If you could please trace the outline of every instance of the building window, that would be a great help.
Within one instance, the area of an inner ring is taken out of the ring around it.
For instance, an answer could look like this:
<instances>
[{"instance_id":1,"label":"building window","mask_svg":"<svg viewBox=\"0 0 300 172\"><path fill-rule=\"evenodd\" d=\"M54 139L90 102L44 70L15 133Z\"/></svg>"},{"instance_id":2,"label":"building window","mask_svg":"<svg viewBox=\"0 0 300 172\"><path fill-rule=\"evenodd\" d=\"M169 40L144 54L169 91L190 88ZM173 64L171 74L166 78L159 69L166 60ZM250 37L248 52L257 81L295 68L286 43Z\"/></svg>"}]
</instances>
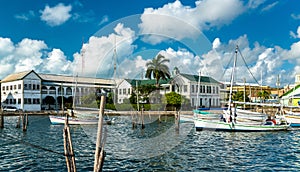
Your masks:
<instances>
[{"instance_id":1,"label":"building window","mask_svg":"<svg viewBox=\"0 0 300 172\"><path fill-rule=\"evenodd\" d=\"M40 85L38 83L36 86L37 91L38 90L40 89Z\"/></svg>"},{"instance_id":2,"label":"building window","mask_svg":"<svg viewBox=\"0 0 300 172\"><path fill-rule=\"evenodd\" d=\"M119 93L121 96L122 92L122 89L119 89Z\"/></svg>"},{"instance_id":3,"label":"building window","mask_svg":"<svg viewBox=\"0 0 300 172\"><path fill-rule=\"evenodd\" d=\"M124 87L123 92L124 96L126 93L126 89Z\"/></svg>"},{"instance_id":4,"label":"building window","mask_svg":"<svg viewBox=\"0 0 300 172\"><path fill-rule=\"evenodd\" d=\"M18 84L18 89L21 89L21 84Z\"/></svg>"},{"instance_id":5,"label":"building window","mask_svg":"<svg viewBox=\"0 0 300 172\"><path fill-rule=\"evenodd\" d=\"M17 85L14 85L14 89L15 91L17 87L15 86Z\"/></svg>"},{"instance_id":6,"label":"building window","mask_svg":"<svg viewBox=\"0 0 300 172\"><path fill-rule=\"evenodd\" d=\"M10 89L11 90L13 90L13 86L11 84Z\"/></svg>"},{"instance_id":7,"label":"building window","mask_svg":"<svg viewBox=\"0 0 300 172\"><path fill-rule=\"evenodd\" d=\"M130 88L128 88L128 94L130 94Z\"/></svg>"},{"instance_id":8,"label":"building window","mask_svg":"<svg viewBox=\"0 0 300 172\"><path fill-rule=\"evenodd\" d=\"M184 85L184 92L187 92L187 85Z\"/></svg>"},{"instance_id":9,"label":"building window","mask_svg":"<svg viewBox=\"0 0 300 172\"><path fill-rule=\"evenodd\" d=\"M207 93L211 93L211 86L207 86Z\"/></svg>"},{"instance_id":10,"label":"building window","mask_svg":"<svg viewBox=\"0 0 300 172\"><path fill-rule=\"evenodd\" d=\"M72 95L72 89L69 87L67 87L66 90L66 94L68 95Z\"/></svg>"},{"instance_id":11,"label":"building window","mask_svg":"<svg viewBox=\"0 0 300 172\"><path fill-rule=\"evenodd\" d=\"M49 88L49 94L56 94L56 88L52 86L52 87ZM46 90L43 91L47 92L47 87L42 88ZM59 95L61 93L61 89L59 89L58 93L59 91Z\"/></svg>"},{"instance_id":12,"label":"building window","mask_svg":"<svg viewBox=\"0 0 300 172\"><path fill-rule=\"evenodd\" d=\"M18 104L21 104L21 100L22 99L18 98Z\"/></svg>"},{"instance_id":13,"label":"building window","mask_svg":"<svg viewBox=\"0 0 300 172\"><path fill-rule=\"evenodd\" d=\"M3 85L2 90L5 91L5 86L4 87Z\"/></svg>"},{"instance_id":14,"label":"building window","mask_svg":"<svg viewBox=\"0 0 300 172\"><path fill-rule=\"evenodd\" d=\"M194 85L191 85L191 92L194 93L195 92L194 87Z\"/></svg>"}]
</instances>

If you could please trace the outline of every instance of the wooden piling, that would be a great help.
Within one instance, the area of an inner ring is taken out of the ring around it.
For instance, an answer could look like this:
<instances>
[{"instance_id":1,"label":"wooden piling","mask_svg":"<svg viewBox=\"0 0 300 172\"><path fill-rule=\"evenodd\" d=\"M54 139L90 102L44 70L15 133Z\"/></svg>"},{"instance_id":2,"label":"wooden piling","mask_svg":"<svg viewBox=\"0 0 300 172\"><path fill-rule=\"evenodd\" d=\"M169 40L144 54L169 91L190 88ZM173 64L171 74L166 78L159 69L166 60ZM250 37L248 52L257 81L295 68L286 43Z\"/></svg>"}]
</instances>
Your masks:
<instances>
[{"instance_id":1,"label":"wooden piling","mask_svg":"<svg viewBox=\"0 0 300 172\"><path fill-rule=\"evenodd\" d=\"M159 114L159 118L158 119L159 123L161 123L161 114L159 110L158 109Z\"/></svg>"},{"instance_id":2,"label":"wooden piling","mask_svg":"<svg viewBox=\"0 0 300 172\"><path fill-rule=\"evenodd\" d=\"M3 110L1 108L1 112L0 116L1 114L0 119L0 127L1 129L4 128L4 117Z\"/></svg>"},{"instance_id":3,"label":"wooden piling","mask_svg":"<svg viewBox=\"0 0 300 172\"><path fill-rule=\"evenodd\" d=\"M17 123L16 128L20 128L21 123L20 125L21 121L21 112L18 117L18 119Z\"/></svg>"},{"instance_id":4,"label":"wooden piling","mask_svg":"<svg viewBox=\"0 0 300 172\"><path fill-rule=\"evenodd\" d=\"M178 131L179 131L179 127L180 117L180 111L175 111L174 116L175 114L175 130Z\"/></svg>"},{"instance_id":5,"label":"wooden piling","mask_svg":"<svg viewBox=\"0 0 300 172\"><path fill-rule=\"evenodd\" d=\"M103 170L102 169L104 161L105 156L104 147L105 142L104 139L106 137L103 137L103 119L105 103L106 99L105 95L102 95L101 98L100 106L99 110L99 114L98 127L97 133L96 148L95 153L94 168L94 172L98 172Z\"/></svg>"},{"instance_id":6,"label":"wooden piling","mask_svg":"<svg viewBox=\"0 0 300 172\"><path fill-rule=\"evenodd\" d=\"M135 114L136 113L132 113L131 115L132 119L132 129L135 129L136 127Z\"/></svg>"},{"instance_id":7,"label":"wooden piling","mask_svg":"<svg viewBox=\"0 0 300 172\"><path fill-rule=\"evenodd\" d=\"M70 132L68 121L68 115L66 115L65 125L63 130L64 144L64 153L66 161L68 172L76 172L75 154L74 153L72 143Z\"/></svg>"},{"instance_id":8,"label":"wooden piling","mask_svg":"<svg viewBox=\"0 0 300 172\"><path fill-rule=\"evenodd\" d=\"M142 129L146 128L145 127L144 120L144 110L145 110L143 106L141 112L141 117Z\"/></svg>"},{"instance_id":9,"label":"wooden piling","mask_svg":"<svg viewBox=\"0 0 300 172\"><path fill-rule=\"evenodd\" d=\"M22 128L23 126L23 131L27 131L28 117L28 115L27 114L23 114L22 117L22 121L23 123Z\"/></svg>"}]
</instances>

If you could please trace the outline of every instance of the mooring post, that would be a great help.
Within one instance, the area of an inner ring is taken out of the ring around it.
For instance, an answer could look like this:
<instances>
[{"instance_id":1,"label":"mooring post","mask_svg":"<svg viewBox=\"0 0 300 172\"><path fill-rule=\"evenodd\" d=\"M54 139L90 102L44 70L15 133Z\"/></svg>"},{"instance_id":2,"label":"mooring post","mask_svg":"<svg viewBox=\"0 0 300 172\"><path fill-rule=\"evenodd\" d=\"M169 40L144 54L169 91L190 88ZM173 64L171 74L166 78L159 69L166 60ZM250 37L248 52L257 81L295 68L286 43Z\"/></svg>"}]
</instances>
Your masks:
<instances>
[{"instance_id":1,"label":"mooring post","mask_svg":"<svg viewBox=\"0 0 300 172\"><path fill-rule=\"evenodd\" d=\"M65 125L63 130L64 144L64 153L66 161L68 172L76 172L75 154L74 153L72 143L71 137L70 130L68 122L68 115L66 115Z\"/></svg>"},{"instance_id":2,"label":"mooring post","mask_svg":"<svg viewBox=\"0 0 300 172\"><path fill-rule=\"evenodd\" d=\"M174 116L175 114L175 127L176 131L179 131L179 127L180 115L180 111L175 111Z\"/></svg>"},{"instance_id":3,"label":"mooring post","mask_svg":"<svg viewBox=\"0 0 300 172\"><path fill-rule=\"evenodd\" d=\"M102 169L104 161L105 156L104 147L104 143L105 145L103 138L104 140L103 134L102 136L103 130L103 119L106 97L105 95L101 95L101 99L99 111L98 129L97 132L96 149L95 153L94 168L94 172L98 172L103 170Z\"/></svg>"},{"instance_id":4,"label":"mooring post","mask_svg":"<svg viewBox=\"0 0 300 172\"><path fill-rule=\"evenodd\" d=\"M159 116L159 120L158 118L160 124L161 122L161 114L159 110L158 109Z\"/></svg>"},{"instance_id":5,"label":"mooring post","mask_svg":"<svg viewBox=\"0 0 300 172\"><path fill-rule=\"evenodd\" d=\"M136 127L135 115L134 111L131 115L132 119L132 129L135 129Z\"/></svg>"},{"instance_id":6,"label":"mooring post","mask_svg":"<svg viewBox=\"0 0 300 172\"><path fill-rule=\"evenodd\" d=\"M19 114L17 123L16 128L20 128L21 118L21 111Z\"/></svg>"},{"instance_id":7,"label":"mooring post","mask_svg":"<svg viewBox=\"0 0 300 172\"><path fill-rule=\"evenodd\" d=\"M0 128L4 128L4 116L2 108L1 109L0 123Z\"/></svg>"},{"instance_id":8,"label":"mooring post","mask_svg":"<svg viewBox=\"0 0 300 172\"><path fill-rule=\"evenodd\" d=\"M22 117L22 125L23 131L26 131L27 129L27 124L26 126L27 121L26 123L26 119L25 115L27 114L23 114Z\"/></svg>"},{"instance_id":9,"label":"mooring post","mask_svg":"<svg viewBox=\"0 0 300 172\"><path fill-rule=\"evenodd\" d=\"M141 112L141 116L142 120L141 118L142 122L141 120L142 124L142 129L146 128L145 127L144 120L144 110L145 110L143 105Z\"/></svg>"}]
</instances>

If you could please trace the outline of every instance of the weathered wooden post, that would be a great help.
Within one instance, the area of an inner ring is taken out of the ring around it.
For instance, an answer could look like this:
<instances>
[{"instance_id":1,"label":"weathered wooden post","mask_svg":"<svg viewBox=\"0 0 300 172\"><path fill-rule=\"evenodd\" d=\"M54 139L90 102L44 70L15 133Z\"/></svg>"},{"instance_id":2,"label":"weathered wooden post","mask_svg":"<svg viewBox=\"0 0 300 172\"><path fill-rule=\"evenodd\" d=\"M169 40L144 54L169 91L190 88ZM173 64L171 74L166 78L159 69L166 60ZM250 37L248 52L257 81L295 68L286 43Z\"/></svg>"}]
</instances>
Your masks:
<instances>
[{"instance_id":1,"label":"weathered wooden post","mask_svg":"<svg viewBox=\"0 0 300 172\"><path fill-rule=\"evenodd\" d=\"M16 128L20 128L20 127L21 123L20 125L21 121L21 112L19 112L18 120L17 123Z\"/></svg>"},{"instance_id":2,"label":"weathered wooden post","mask_svg":"<svg viewBox=\"0 0 300 172\"><path fill-rule=\"evenodd\" d=\"M96 149L95 153L94 168L94 172L98 172L103 170L102 169L104 161L105 156L104 147L104 138L102 134L103 132L103 121L104 109L105 105L106 97L105 95L101 95L101 99L99 111L98 129L97 132Z\"/></svg>"},{"instance_id":3,"label":"weathered wooden post","mask_svg":"<svg viewBox=\"0 0 300 172\"><path fill-rule=\"evenodd\" d=\"M135 129L137 125L136 120L136 116L135 112L131 114L132 120L132 129Z\"/></svg>"},{"instance_id":4,"label":"weathered wooden post","mask_svg":"<svg viewBox=\"0 0 300 172\"><path fill-rule=\"evenodd\" d=\"M141 112L141 117L142 129L146 128L145 127L144 120L144 111L145 109L143 105Z\"/></svg>"},{"instance_id":5,"label":"weathered wooden post","mask_svg":"<svg viewBox=\"0 0 300 172\"><path fill-rule=\"evenodd\" d=\"M68 121L68 115L66 115L65 125L63 130L64 144L64 153L66 161L68 172L76 172L75 155L73 151L72 142L70 132Z\"/></svg>"},{"instance_id":6,"label":"weathered wooden post","mask_svg":"<svg viewBox=\"0 0 300 172\"><path fill-rule=\"evenodd\" d=\"M161 114L159 110L158 111L159 117L158 121L159 119L159 123L161 123Z\"/></svg>"},{"instance_id":7,"label":"weathered wooden post","mask_svg":"<svg viewBox=\"0 0 300 172\"><path fill-rule=\"evenodd\" d=\"M1 107L0 111L1 110L0 123L0 128L4 128L4 117L3 110Z\"/></svg>"},{"instance_id":8,"label":"weathered wooden post","mask_svg":"<svg viewBox=\"0 0 300 172\"><path fill-rule=\"evenodd\" d=\"M23 126L23 131L27 131L28 117L28 115L27 114L23 114L22 117L22 121L23 123L22 128Z\"/></svg>"},{"instance_id":9,"label":"weathered wooden post","mask_svg":"<svg viewBox=\"0 0 300 172\"><path fill-rule=\"evenodd\" d=\"M174 115L175 113L175 130L178 131L179 131L180 115L180 111L175 111Z\"/></svg>"}]
</instances>

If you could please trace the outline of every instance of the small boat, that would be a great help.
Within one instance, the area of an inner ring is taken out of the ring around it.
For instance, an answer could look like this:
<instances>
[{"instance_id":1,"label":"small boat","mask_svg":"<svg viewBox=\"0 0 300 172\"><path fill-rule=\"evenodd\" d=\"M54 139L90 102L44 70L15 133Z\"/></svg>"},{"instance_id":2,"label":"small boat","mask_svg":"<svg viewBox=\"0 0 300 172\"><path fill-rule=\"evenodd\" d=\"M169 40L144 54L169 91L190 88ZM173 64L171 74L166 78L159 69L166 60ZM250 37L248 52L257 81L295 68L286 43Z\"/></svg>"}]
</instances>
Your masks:
<instances>
[{"instance_id":1,"label":"small boat","mask_svg":"<svg viewBox=\"0 0 300 172\"><path fill-rule=\"evenodd\" d=\"M233 91L232 89L234 81L234 73L236 65L237 58L237 54L239 51L237 45L235 52L234 64L232 69L231 78L229 97L227 110L224 110L220 119L206 119L200 118L197 116L195 116L194 121L194 123L196 130L202 130L204 129L217 131L221 131L238 132L236 131L245 132L256 132L279 131L283 131L289 129L290 125L287 121L284 121L284 119L276 120L267 119L260 122L242 122L237 120L240 119L236 117L239 115L235 112L235 106L232 99ZM247 111L248 112L243 115L249 116L251 113Z\"/></svg>"},{"instance_id":2,"label":"small boat","mask_svg":"<svg viewBox=\"0 0 300 172\"><path fill-rule=\"evenodd\" d=\"M202 119L220 119L221 114L222 115L221 113L217 113L208 111L205 111L197 109L198 110L193 110L194 116L195 117Z\"/></svg>"},{"instance_id":3,"label":"small boat","mask_svg":"<svg viewBox=\"0 0 300 172\"><path fill-rule=\"evenodd\" d=\"M291 127L300 127L300 113L292 112L293 111L288 111L283 115L284 117L287 121L287 122L291 123L291 125L290 123Z\"/></svg>"},{"instance_id":4,"label":"small boat","mask_svg":"<svg viewBox=\"0 0 300 172\"><path fill-rule=\"evenodd\" d=\"M206 129L209 130L219 131L244 132L257 132L276 131L284 131L289 129L289 124L276 124L271 121L267 121L263 124L249 123L237 123L229 121L213 120L207 120L196 118L194 121L196 130L199 131Z\"/></svg>"},{"instance_id":5,"label":"small boat","mask_svg":"<svg viewBox=\"0 0 300 172\"><path fill-rule=\"evenodd\" d=\"M256 121L263 121L267 119L268 118L268 114L264 113L249 111L251 110L245 110L236 108L232 110L235 111L236 115L237 115L237 119L245 120Z\"/></svg>"},{"instance_id":6,"label":"small boat","mask_svg":"<svg viewBox=\"0 0 300 172\"><path fill-rule=\"evenodd\" d=\"M73 117L69 117L68 119L68 123L71 125L94 125L98 124L98 118L86 118L88 119ZM49 117L51 124L57 125L58 124L64 124L65 122L65 118L67 117L63 116L49 116Z\"/></svg>"},{"instance_id":7,"label":"small boat","mask_svg":"<svg viewBox=\"0 0 300 172\"><path fill-rule=\"evenodd\" d=\"M194 117L192 115L188 115L182 114L180 116L180 123L192 123L194 121Z\"/></svg>"},{"instance_id":8,"label":"small boat","mask_svg":"<svg viewBox=\"0 0 300 172\"><path fill-rule=\"evenodd\" d=\"M71 125L93 125L98 124L98 119L97 117L89 118L83 118L73 117L69 117L68 119L68 123ZM49 116L49 117L51 124L57 125L58 124L64 124L65 122L65 116ZM115 123L115 118L110 118L107 116L106 115L103 119L104 124L111 125Z\"/></svg>"}]
</instances>

